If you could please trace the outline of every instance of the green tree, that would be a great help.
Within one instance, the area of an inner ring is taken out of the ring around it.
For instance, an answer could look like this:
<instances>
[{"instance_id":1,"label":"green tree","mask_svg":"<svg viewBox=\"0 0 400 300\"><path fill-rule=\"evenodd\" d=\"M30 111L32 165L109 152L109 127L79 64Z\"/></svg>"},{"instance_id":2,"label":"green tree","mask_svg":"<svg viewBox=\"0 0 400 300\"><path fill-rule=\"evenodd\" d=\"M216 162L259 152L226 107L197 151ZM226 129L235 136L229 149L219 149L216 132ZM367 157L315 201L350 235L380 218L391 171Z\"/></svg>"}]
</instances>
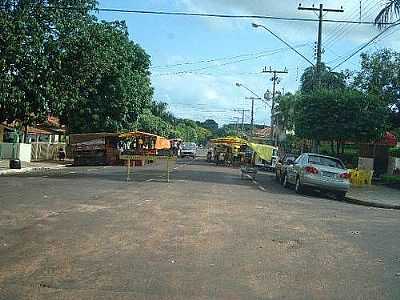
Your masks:
<instances>
[{"instance_id":1,"label":"green tree","mask_svg":"<svg viewBox=\"0 0 400 300\"><path fill-rule=\"evenodd\" d=\"M330 68L323 64L321 68L321 83L319 88L334 89L344 89L346 86L346 78L347 74L343 73L332 72ZM317 82L316 71L316 67L308 67L304 72L301 78L301 87L300 89L302 93L307 93L311 92L317 88L318 88Z\"/></svg>"},{"instance_id":2,"label":"green tree","mask_svg":"<svg viewBox=\"0 0 400 300\"><path fill-rule=\"evenodd\" d=\"M209 119L205 120L205 121L201 123L201 126L205 128L210 130L212 133L216 133L219 127L218 123L214 120L210 119Z\"/></svg>"},{"instance_id":3,"label":"green tree","mask_svg":"<svg viewBox=\"0 0 400 300\"><path fill-rule=\"evenodd\" d=\"M150 61L149 57L140 46L129 40L125 23L94 22L86 27L67 49L62 60L65 64L61 69L59 80L59 91L64 90L63 96L64 102L60 107L60 114L64 122L72 132L120 131L134 128L138 117L146 107L150 106L153 91L151 86L149 69ZM62 89L67 85L71 87L67 89Z\"/></svg>"},{"instance_id":4,"label":"green tree","mask_svg":"<svg viewBox=\"0 0 400 300\"><path fill-rule=\"evenodd\" d=\"M385 26L381 24L393 21L393 18L398 18L400 14L400 0L386 0L386 1L383 8L378 14L375 20L375 22L381 29Z\"/></svg>"},{"instance_id":5,"label":"green tree","mask_svg":"<svg viewBox=\"0 0 400 300\"><path fill-rule=\"evenodd\" d=\"M95 6L96 1L88 0L47 0L2 0L0 6L0 121L18 121L25 127L36 122L44 120L51 111L54 101L58 101L59 97L56 93L54 83L56 70L51 62L52 58L57 57L60 52L58 45L68 24L76 24L90 18L89 13ZM48 6L55 6L74 7L74 11L67 9L62 12L54 9L49 9Z\"/></svg>"},{"instance_id":6,"label":"green tree","mask_svg":"<svg viewBox=\"0 0 400 300\"><path fill-rule=\"evenodd\" d=\"M318 141L336 141L339 151L339 145L347 141L360 142L362 141L369 142L382 136L387 127L388 108L380 102L379 98L373 95L369 95L353 90L348 89L342 90L331 90L323 89L307 94L302 94L296 102L295 127L296 135L302 138L310 139L314 139Z\"/></svg>"},{"instance_id":7,"label":"green tree","mask_svg":"<svg viewBox=\"0 0 400 300\"><path fill-rule=\"evenodd\" d=\"M173 126L162 118L158 116L154 115L150 109L144 109L142 113L140 115L138 119L138 130L139 130L166 137L172 137L173 133Z\"/></svg>"},{"instance_id":8,"label":"green tree","mask_svg":"<svg viewBox=\"0 0 400 300\"><path fill-rule=\"evenodd\" d=\"M278 106L277 107L277 111L279 112L277 116L278 120L278 122L284 129L288 130L292 130L294 129L295 121L295 113L296 103L299 97L300 93L293 94L289 93L285 94L287 95L282 95L277 98L276 101Z\"/></svg>"},{"instance_id":9,"label":"green tree","mask_svg":"<svg viewBox=\"0 0 400 300\"><path fill-rule=\"evenodd\" d=\"M370 54L361 54L361 69L355 76L353 82L354 87L366 93L377 95L381 100L382 105L388 106L390 109L390 121L391 129L400 128L400 58L400 53L387 49L383 49Z\"/></svg>"}]
</instances>

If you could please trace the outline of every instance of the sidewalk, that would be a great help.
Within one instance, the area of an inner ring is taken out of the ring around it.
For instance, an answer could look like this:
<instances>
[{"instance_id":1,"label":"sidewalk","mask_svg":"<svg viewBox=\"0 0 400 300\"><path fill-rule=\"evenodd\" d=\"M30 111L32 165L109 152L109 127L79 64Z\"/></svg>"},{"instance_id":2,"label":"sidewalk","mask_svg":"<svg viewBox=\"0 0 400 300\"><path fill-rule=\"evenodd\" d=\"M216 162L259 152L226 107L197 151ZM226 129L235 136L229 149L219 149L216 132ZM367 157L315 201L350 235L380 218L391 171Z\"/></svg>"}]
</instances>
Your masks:
<instances>
[{"instance_id":1,"label":"sidewalk","mask_svg":"<svg viewBox=\"0 0 400 300\"><path fill-rule=\"evenodd\" d=\"M384 186L385 185L371 185L373 186L357 187L352 187L347 195L347 201L358 204L380 208L395 209L400 209L400 190Z\"/></svg>"},{"instance_id":2,"label":"sidewalk","mask_svg":"<svg viewBox=\"0 0 400 300\"><path fill-rule=\"evenodd\" d=\"M47 170L58 169L63 168L68 165L72 163L72 161L54 161L32 162L21 162L23 168L19 169L9 169L9 160L0 160L0 176L3 175L10 175L24 173L40 171Z\"/></svg>"}]
</instances>

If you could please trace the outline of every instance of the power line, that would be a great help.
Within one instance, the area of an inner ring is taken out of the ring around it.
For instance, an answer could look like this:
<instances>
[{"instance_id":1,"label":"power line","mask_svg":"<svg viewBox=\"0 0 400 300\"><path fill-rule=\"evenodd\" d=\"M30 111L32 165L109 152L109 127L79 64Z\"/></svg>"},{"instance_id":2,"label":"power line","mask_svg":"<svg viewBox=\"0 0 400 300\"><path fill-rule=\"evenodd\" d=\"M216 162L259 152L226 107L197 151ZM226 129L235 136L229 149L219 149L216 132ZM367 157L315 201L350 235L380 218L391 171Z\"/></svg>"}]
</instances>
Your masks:
<instances>
[{"instance_id":1,"label":"power line","mask_svg":"<svg viewBox=\"0 0 400 300\"><path fill-rule=\"evenodd\" d=\"M341 24L336 27L336 29L330 34L328 34L325 43L325 45L327 48L334 39L339 36L345 31L346 31L346 24ZM351 12L351 13L347 15L347 18L352 19L357 16L358 12L356 11L358 10L356 7L356 9ZM366 5L364 2L364 8L371 6L369 5L374 3L369 1L371 1L372 0L368 0Z\"/></svg>"},{"instance_id":2,"label":"power line","mask_svg":"<svg viewBox=\"0 0 400 300\"><path fill-rule=\"evenodd\" d=\"M397 21L397 22L388 27L387 27L380 32L380 33L375 36L370 40L362 46L355 50L353 53L340 63L336 65L336 66L332 68L332 71L344 64L346 62L357 54L361 51L367 47L376 40L389 30L394 27L400 24L400 21Z\"/></svg>"},{"instance_id":3,"label":"power line","mask_svg":"<svg viewBox=\"0 0 400 300\"><path fill-rule=\"evenodd\" d=\"M260 55L253 57L224 63L215 65L208 66L190 70L187 70L175 72L166 73L158 74L154 74L154 76L163 76L178 75L192 73L198 71L200 71L212 68L217 68L219 67L228 65L242 62L257 59L276 54L283 51L287 51L287 49L283 49L281 50L277 50L268 54Z\"/></svg>"},{"instance_id":4,"label":"power line","mask_svg":"<svg viewBox=\"0 0 400 300\"><path fill-rule=\"evenodd\" d=\"M318 22L318 19L307 18L289 17L272 16L260 15L237 15L225 14L203 13L181 12L154 11L150 10L135 10L127 9L105 8L96 8L95 11L99 12L122 13L138 14L149 15L160 15L173 16L196 17L221 18L232 19L263 19L274 20L291 21L314 22ZM326 19L325 18L324 22L337 23L355 24L368 25L375 25L375 22L363 22L348 20ZM72 10L82 10L75 7L48 6L47 9ZM378 25L392 25L394 22L383 22Z\"/></svg>"},{"instance_id":5,"label":"power line","mask_svg":"<svg viewBox=\"0 0 400 300\"><path fill-rule=\"evenodd\" d=\"M286 50L286 48L277 48L279 49L274 49L264 50L257 52L243 54L232 56L217 58L209 59L205 59L197 61L191 62L183 62L181 63L162 65L150 67L153 69L158 69L165 68L182 66L199 64L208 63L227 60L235 59L243 57L254 56L260 55L263 54L272 53L276 51ZM307 46L310 43L303 43L305 44L301 44L294 46L298 48L299 48Z\"/></svg>"},{"instance_id":6,"label":"power line","mask_svg":"<svg viewBox=\"0 0 400 300\"><path fill-rule=\"evenodd\" d=\"M351 25L346 24L346 25L343 25L343 29L342 32L339 32L338 35L325 44L326 47L330 46L338 40L343 38L355 28L356 24L349 24ZM370 3L372 4L367 11L365 11L362 15L363 18L367 18L373 15L374 11L374 9L380 4L378 3L374 3L376 4ZM346 26L347 25L348 25L347 29Z\"/></svg>"}]
</instances>

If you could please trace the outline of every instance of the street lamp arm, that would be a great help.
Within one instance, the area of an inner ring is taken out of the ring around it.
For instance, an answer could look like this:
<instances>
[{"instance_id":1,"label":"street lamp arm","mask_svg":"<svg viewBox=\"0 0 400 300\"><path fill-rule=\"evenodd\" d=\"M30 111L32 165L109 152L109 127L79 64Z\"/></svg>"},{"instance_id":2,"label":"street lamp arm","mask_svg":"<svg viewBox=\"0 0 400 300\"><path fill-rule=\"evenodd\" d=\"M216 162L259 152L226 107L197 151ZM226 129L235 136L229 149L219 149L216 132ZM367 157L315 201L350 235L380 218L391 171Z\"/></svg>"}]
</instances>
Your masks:
<instances>
[{"instance_id":1,"label":"street lamp arm","mask_svg":"<svg viewBox=\"0 0 400 300\"><path fill-rule=\"evenodd\" d=\"M314 63L307 58L292 46L276 34L272 31L263 25L258 24L254 23L252 23L252 26L256 28L258 28L260 27L267 31L282 42L292 50L295 52L305 60L313 66L315 66Z\"/></svg>"},{"instance_id":2,"label":"street lamp arm","mask_svg":"<svg viewBox=\"0 0 400 300\"><path fill-rule=\"evenodd\" d=\"M262 98L250 89L244 85L242 84L237 84L239 83L235 84L239 87L243 87L244 88L252 94L258 98Z\"/></svg>"}]
</instances>

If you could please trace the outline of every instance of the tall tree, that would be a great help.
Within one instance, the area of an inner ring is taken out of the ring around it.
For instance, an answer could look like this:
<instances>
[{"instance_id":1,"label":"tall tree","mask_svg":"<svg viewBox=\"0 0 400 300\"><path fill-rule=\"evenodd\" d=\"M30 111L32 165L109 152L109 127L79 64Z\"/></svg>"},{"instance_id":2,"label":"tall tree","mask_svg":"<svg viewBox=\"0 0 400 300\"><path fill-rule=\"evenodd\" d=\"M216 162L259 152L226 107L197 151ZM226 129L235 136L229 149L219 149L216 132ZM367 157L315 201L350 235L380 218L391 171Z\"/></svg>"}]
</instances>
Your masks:
<instances>
[{"instance_id":1,"label":"tall tree","mask_svg":"<svg viewBox=\"0 0 400 300\"><path fill-rule=\"evenodd\" d=\"M318 83L316 75L316 67L310 67L305 70L301 78L301 92L305 93L309 93L318 88L335 89L341 89L345 88L346 84L346 74L342 73L332 72L330 68L323 64L321 70L321 78L320 85L316 84Z\"/></svg>"},{"instance_id":2,"label":"tall tree","mask_svg":"<svg viewBox=\"0 0 400 300\"><path fill-rule=\"evenodd\" d=\"M201 123L201 126L205 128L210 130L211 132L216 133L218 129L219 125L218 124L215 120L212 119L209 119L205 120L205 121Z\"/></svg>"},{"instance_id":3,"label":"tall tree","mask_svg":"<svg viewBox=\"0 0 400 300\"><path fill-rule=\"evenodd\" d=\"M385 27L386 26L381 23L387 23L392 21L400 16L400 0L386 0L386 1L383 8L376 17L375 22L381 28Z\"/></svg>"},{"instance_id":4,"label":"tall tree","mask_svg":"<svg viewBox=\"0 0 400 300\"><path fill-rule=\"evenodd\" d=\"M355 76L353 82L354 87L366 93L377 95L381 100L382 105L388 106L390 109L391 128L400 128L400 59L400 53L387 49L383 49L370 54L361 54L361 69Z\"/></svg>"},{"instance_id":5,"label":"tall tree","mask_svg":"<svg viewBox=\"0 0 400 300\"><path fill-rule=\"evenodd\" d=\"M346 141L361 142L370 142L382 136L386 129L387 124L388 110L386 106L382 104L377 96L364 94L358 91L348 89L342 90L331 90L323 89L310 93L300 95L296 103L295 126L296 135L303 138L314 139L320 141L335 141L340 144Z\"/></svg>"},{"instance_id":6,"label":"tall tree","mask_svg":"<svg viewBox=\"0 0 400 300\"><path fill-rule=\"evenodd\" d=\"M84 30L75 36L68 46L63 54L58 81L58 89L63 95L64 102L59 103L59 110L63 121L72 132L118 131L124 129L133 129L138 117L144 108L149 106L153 92L149 76L150 58L140 46L129 40L125 23L95 22L86 26Z\"/></svg>"}]
</instances>

